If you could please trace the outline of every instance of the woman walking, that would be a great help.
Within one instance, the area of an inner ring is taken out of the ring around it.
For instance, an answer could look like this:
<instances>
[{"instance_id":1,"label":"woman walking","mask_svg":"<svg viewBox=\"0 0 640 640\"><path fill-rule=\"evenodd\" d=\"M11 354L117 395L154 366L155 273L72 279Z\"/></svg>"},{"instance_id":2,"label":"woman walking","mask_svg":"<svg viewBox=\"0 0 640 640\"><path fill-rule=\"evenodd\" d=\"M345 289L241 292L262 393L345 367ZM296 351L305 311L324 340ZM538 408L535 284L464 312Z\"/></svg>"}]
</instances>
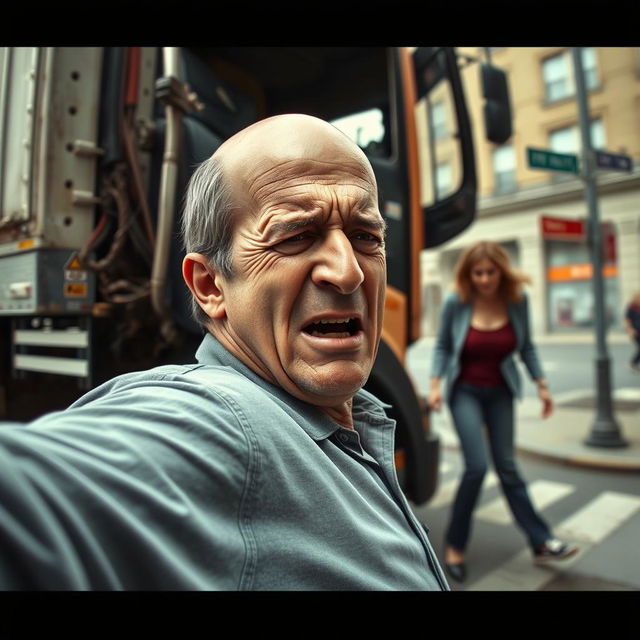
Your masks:
<instances>
[{"instance_id":1,"label":"woman walking","mask_svg":"<svg viewBox=\"0 0 640 640\"><path fill-rule=\"evenodd\" d=\"M472 515L487 468L487 453L484 434L485 430L495 469L514 519L526 535L536 562L566 558L577 552L577 547L556 539L547 524L533 506L515 460L514 439L514 397L521 397L521 381L513 355L517 351L537 386L544 419L553 413L553 403L536 350L531 340L528 312L528 301L522 285L530 279L512 268L507 253L497 242L481 241L466 249L459 260L455 271L455 291L446 299L441 312L439 330L433 357L429 406L439 412L445 399L448 403L464 457L465 469L456 495L446 536L445 566L452 579L463 582L466 576L465 551L470 536ZM446 399L442 390L442 379L446 382Z\"/></svg>"},{"instance_id":2,"label":"woman walking","mask_svg":"<svg viewBox=\"0 0 640 640\"><path fill-rule=\"evenodd\" d=\"M635 341L636 345L636 350L634 355L632 356L630 364L632 369L637 372L640 371L640 292L637 292L632 299L626 308L624 320L626 329L631 339Z\"/></svg>"}]
</instances>

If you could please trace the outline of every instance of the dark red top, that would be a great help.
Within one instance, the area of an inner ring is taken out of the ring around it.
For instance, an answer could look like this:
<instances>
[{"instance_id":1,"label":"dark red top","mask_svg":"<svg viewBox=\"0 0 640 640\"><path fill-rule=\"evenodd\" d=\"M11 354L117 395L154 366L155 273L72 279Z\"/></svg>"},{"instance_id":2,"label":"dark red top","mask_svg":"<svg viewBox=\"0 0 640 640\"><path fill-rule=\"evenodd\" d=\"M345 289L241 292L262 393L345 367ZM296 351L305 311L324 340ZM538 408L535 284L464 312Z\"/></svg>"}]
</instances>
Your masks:
<instances>
[{"instance_id":1,"label":"dark red top","mask_svg":"<svg viewBox=\"0 0 640 640\"><path fill-rule=\"evenodd\" d=\"M470 326L461 355L461 371L459 379L474 385L489 386L499 385L504 382L500 367L502 360L516 347L516 337L511 323L507 322L503 327L493 330L478 330Z\"/></svg>"}]
</instances>

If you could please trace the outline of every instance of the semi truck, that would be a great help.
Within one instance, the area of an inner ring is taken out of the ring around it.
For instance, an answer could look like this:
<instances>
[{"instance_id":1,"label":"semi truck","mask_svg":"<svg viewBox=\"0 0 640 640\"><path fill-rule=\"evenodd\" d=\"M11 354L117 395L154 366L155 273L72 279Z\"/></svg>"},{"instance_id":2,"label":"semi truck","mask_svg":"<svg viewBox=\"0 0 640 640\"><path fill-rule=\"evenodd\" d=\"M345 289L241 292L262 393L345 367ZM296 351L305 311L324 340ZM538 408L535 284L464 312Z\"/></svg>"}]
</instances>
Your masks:
<instances>
[{"instance_id":1,"label":"semi truck","mask_svg":"<svg viewBox=\"0 0 640 640\"><path fill-rule=\"evenodd\" d=\"M472 223L476 209L476 176L471 125L460 74L461 60L453 47L115 47L4 47L0 55L0 419L26 421L69 404L88 389L116 375L172 362L191 362L203 333L191 315L190 294L180 274L183 252L179 231L183 192L193 170L227 138L257 120L280 113L307 113L327 120L353 138L367 154L378 180L380 211L385 219L388 273L383 334L377 359L366 387L391 406L389 413L396 421L396 461L403 488L414 504L425 504L436 491L440 440L430 425L427 406L405 366L406 351L420 336L421 314L420 253L455 237ZM478 60L483 82L486 136L498 144L510 136L510 113L504 72Z\"/></svg>"}]
</instances>

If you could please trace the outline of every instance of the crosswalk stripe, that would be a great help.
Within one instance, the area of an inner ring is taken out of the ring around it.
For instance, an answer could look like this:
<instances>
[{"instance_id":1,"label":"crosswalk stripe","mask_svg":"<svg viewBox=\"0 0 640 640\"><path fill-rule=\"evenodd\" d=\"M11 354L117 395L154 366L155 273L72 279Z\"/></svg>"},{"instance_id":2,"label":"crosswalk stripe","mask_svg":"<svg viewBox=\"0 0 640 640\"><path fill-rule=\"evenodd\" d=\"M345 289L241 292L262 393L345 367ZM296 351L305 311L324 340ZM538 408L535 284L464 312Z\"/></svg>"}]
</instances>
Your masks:
<instances>
[{"instance_id":1,"label":"crosswalk stripe","mask_svg":"<svg viewBox=\"0 0 640 640\"><path fill-rule=\"evenodd\" d=\"M434 496L429 503L429 508L437 508L452 503L460 481L459 477L456 478L442 484L438 488ZM483 488L489 488L494 486L498 483L498 479L495 473L490 471L486 474Z\"/></svg>"},{"instance_id":2,"label":"crosswalk stripe","mask_svg":"<svg viewBox=\"0 0 640 640\"><path fill-rule=\"evenodd\" d=\"M538 480L528 485L529 494L533 503L539 511L543 509L566 496L574 491L574 486L564 483L560 483L544 480ZM513 519L508 504L503 495L501 495L494 500L478 508L475 513L475 517L485 521L497 524L513 524Z\"/></svg>"},{"instance_id":3,"label":"crosswalk stripe","mask_svg":"<svg viewBox=\"0 0 640 640\"><path fill-rule=\"evenodd\" d=\"M614 492L607 491L600 494L588 504L562 523L556 530L558 536L578 541L594 544L599 543L626 520L640 510L640 497Z\"/></svg>"},{"instance_id":4,"label":"crosswalk stripe","mask_svg":"<svg viewBox=\"0 0 640 640\"><path fill-rule=\"evenodd\" d=\"M540 589L556 575L550 566L543 567L532 565L532 555L530 550L525 549L514 556L496 570L471 584L466 590L471 591L535 591ZM578 554L572 558L563 561L563 567L567 567Z\"/></svg>"},{"instance_id":5,"label":"crosswalk stripe","mask_svg":"<svg viewBox=\"0 0 640 640\"><path fill-rule=\"evenodd\" d=\"M573 541L579 542L580 549L576 555L559 563L563 570L571 566L591 548L602 541L614 530L640 510L640 497L614 492L603 492L582 508L554 527L555 535ZM527 548L514 556L495 570L469 585L468 591L527 591L540 590L556 576L555 567L549 565L542 567L533 565L531 551Z\"/></svg>"}]
</instances>

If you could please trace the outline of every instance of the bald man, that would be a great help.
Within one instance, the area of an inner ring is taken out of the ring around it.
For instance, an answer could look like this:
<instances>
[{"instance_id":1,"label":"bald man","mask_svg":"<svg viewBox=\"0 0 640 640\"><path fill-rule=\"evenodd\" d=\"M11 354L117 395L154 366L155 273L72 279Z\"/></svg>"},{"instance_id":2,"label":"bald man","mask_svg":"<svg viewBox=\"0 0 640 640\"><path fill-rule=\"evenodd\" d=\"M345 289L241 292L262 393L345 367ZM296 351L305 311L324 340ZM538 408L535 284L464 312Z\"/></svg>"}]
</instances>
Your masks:
<instances>
[{"instance_id":1,"label":"bald man","mask_svg":"<svg viewBox=\"0 0 640 640\"><path fill-rule=\"evenodd\" d=\"M376 179L367 158L355 144L326 121L294 113L260 121L233 136L196 170L187 189L183 219L185 249L183 276L192 294L194 315L206 332L193 365L173 365L121 376L88 393L64 412L50 414L26 426L6 425L0 432L0 571L0 587L15 589L365 590L449 590L424 528L415 518L399 486L394 467L394 422L386 416L383 404L362 388L373 366L381 333L386 275L383 220L378 209Z\"/></svg>"}]
</instances>

